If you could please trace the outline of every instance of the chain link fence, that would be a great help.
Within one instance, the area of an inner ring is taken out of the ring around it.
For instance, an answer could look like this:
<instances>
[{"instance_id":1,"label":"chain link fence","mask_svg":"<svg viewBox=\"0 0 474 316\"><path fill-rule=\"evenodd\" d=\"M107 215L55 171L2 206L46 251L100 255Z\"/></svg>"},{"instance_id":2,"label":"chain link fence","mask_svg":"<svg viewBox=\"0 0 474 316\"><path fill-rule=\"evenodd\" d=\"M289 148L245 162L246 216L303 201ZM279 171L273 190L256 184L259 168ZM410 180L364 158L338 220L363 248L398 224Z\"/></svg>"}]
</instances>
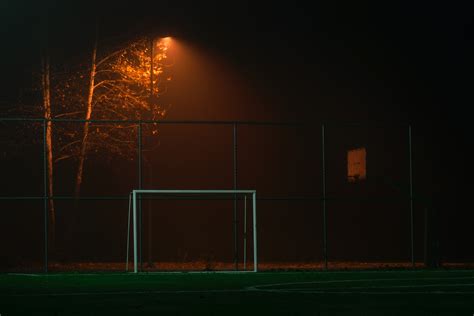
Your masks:
<instances>
[{"instance_id":1,"label":"chain link fence","mask_svg":"<svg viewBox=\"0 0 474 316\"><path fill-rule=\"evenodd\" d=\"M407 125L316 124L240 121L109 121L62 119L29 119L1 118L0 123L2 148L1 179L1 271L45 272L52 271L124 271L126 266L128 199L132 189L251 189L257 191L259 256L259 270L374 268L422 266L427 261L438 265L440 257L433 208L430 199L416 195L413 175L416 147L412 139L412 127ZM141 270L229 270L242 268L244 253L252 253L251 242L243 242L252 224L245 219L242 198L230 197L226 200L198 197L165 200L149 197L141 201L139 213L139 254ZM78 167L85 123L91 132L86 142L79 194L77 191ZM52 128L52 157L48 157L47 122ZM416 179L417 186L422 186L424 179ZM53 185L52 195L48 189L50 180ZM49 158L53 168L49 174Z\"/></svg>"}]
</instances>

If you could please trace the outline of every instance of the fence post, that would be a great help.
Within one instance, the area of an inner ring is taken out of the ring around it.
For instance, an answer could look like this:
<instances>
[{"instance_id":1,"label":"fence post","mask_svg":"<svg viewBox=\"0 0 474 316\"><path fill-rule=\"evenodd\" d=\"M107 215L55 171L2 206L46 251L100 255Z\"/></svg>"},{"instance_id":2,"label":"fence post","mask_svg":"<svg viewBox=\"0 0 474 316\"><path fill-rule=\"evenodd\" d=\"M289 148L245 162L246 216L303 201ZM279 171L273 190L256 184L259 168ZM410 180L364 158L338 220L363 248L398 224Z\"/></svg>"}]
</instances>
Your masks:
<instances>
[{"instance_id":1,"label":"fence post","mask_svg":"<svg viewBox=\"0 0 474 316\"><path fill-rule=\"evenodd\" d=\"M47 127L47 121L45 118L43 121L43 176L44 194L43 198L44 206L44 272L48 274L48 239L49 235L48 224L49 219L48 212L48 200L47 165L47 143L46 139Z\"/></svg>"},{"instance_id":2,"label":"fence post","mask_svg":"<svg viewBox=\"0 0 474 316\"><path fill-rule=\"evenodd\" d=\"M412 163L413 165L412 158L412 127L410 124L408 127L408 134L409 156L409 183L410 193L409 191L410 197L410 228L411 250L411 263L413 268L415 267L414 248L414 217L413 194L413 168Z\"/></svg>"},{"instance_id":3,"label":"fence post","mask_svg":"<svg viewBox=\"0 0 474 316\"><path fill-rule=\"evenodd\" d=\"M142 190L142 123L139 119L138 128L138 188ZM138 197L138 210L139 238L139 255L140 267L140 271L143 271L142 250L142 239L143 235L142 222L142 210L141 193Z\"/></svg>"},{"instance_id":4,"label":"fence post","mask_svg":"<svg viewBox=\"0 0 474 316\"><path fill-rule=\"evenodd\" d=\"M238 270L238 253L237 230L237 196L238 195L234 194L233 213L233 221L234 255L234 260L235 270ZM237 125L234 121L233 126L233 189L236 190L237 188Z\"/></svg>"},{"instance_id":5,"label":"fence post","mask_svg":"<svg viewBox=\"0 0 474 316\"><path fill-rule=\"evenodd\" d=\"M326 125L322 124L321 129L322 151L322 195L323 217L323 254L324 264L324 268L326 271L328 267L327 248L327 223L326 200L326 177L325 154L325 126Z\"/></svg>"}]
</instances>

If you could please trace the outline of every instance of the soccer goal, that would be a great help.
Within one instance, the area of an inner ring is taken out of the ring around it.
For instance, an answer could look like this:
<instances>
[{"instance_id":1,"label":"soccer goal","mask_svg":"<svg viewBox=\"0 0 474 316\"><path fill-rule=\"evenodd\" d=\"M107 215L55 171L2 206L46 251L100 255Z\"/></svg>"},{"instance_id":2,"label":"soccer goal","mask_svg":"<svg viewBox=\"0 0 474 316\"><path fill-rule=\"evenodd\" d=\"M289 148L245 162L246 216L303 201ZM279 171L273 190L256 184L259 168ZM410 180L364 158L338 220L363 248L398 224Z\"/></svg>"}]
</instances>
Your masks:
<instances>
[{"instance_id":1,"label":"soccer goal","mask_svg":"<svg viewBox=\"0 0 474 316\"><path fill-rule=\"evenodd\" d=\"M258 272L258 267L257 246L256 191L254 190L157 190L141 189L130 192L129 201L128 230L130 230L130 221L132 225L133 263L133 272L138 274L139 258L139 244L139 221L138 216L142 201L148 198L166 198L173 197L174 199L187 198L191 196L195 199L202 199L209 198L218 199L239 200L243 202L244 208L244 266L244 270L234 270L238 272ZM252 220L253 262L253 269L248 271L246 267L247 257L246 251L247 247L247 208L251 208L252 212ZM129 252L129 241L130 231L127 231L127 248L126 269L128 272Z\"/></svg>"}]
</instances>

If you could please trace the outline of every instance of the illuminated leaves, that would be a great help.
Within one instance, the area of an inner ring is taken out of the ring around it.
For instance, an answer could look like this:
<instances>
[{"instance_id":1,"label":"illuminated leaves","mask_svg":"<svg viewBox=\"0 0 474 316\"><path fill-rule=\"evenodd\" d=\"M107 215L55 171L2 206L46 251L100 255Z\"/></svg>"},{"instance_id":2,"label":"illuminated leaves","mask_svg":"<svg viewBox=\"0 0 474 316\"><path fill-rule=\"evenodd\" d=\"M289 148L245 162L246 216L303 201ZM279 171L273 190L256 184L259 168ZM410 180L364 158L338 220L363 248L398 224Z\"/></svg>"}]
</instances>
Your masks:
<instances>
[{"instance_id":1,"label":"illuminated leaves","mask_svg":"<svg viewBox=\"0 0 474 316\"><path fill-rule=\"evenodd\" d=\"M147 39L140 39L116 51L98 57L93 90L91 119L98 120L158 120L166 114L166 109L160 103L160 97L172 79L169 72L170 65L166 64L167 60L168 42L163 40L154 41L153 52L153 61L151 57L151 42ZM87 145L89 153L98 153L105 157L114 157L119 156L134 160L136 153L137 124L110 124L92 124L88 136ZM78 70L61 75L54 88L54 99L56 117L74 118L83 119L86 111L87 97L87 88L89 79L90 67L82 65ZM77 157L80 153L82 129L82 124L55 124L57 129L55 135L59 150L57 161L62 157ZM155 124L143 124L143 135L158 136L158 126Z\"/></svg>"}]
</instances>

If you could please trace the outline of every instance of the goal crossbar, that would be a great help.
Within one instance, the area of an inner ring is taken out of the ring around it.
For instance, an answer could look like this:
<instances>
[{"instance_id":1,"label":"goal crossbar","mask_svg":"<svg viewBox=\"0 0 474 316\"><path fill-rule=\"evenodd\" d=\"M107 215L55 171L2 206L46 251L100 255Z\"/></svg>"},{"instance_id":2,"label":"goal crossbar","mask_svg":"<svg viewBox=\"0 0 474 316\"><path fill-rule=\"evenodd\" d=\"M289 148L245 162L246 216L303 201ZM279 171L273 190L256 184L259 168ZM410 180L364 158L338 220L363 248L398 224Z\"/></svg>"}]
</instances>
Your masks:
<instances>
[{"instance_id":1,"label":"goal crossbar","mask_svg":"<svg viewBox=\"0 0 474 316\"><path fill-rule=\"evenodd\" d=\"M132 198L133 222L132 224L133 228L133 237L134 259L134 273L138 273L138 265L137 230L137 195L142 194L252 194L252 206L253 228L253 250L254 254L253 258L254 264L254 268L252 272L257 272L258 270L257 266L258 262L257 255L257 230L256 207L256 190L158 190L142 189L132 190Z\"/></svg>"}]
</instances>

